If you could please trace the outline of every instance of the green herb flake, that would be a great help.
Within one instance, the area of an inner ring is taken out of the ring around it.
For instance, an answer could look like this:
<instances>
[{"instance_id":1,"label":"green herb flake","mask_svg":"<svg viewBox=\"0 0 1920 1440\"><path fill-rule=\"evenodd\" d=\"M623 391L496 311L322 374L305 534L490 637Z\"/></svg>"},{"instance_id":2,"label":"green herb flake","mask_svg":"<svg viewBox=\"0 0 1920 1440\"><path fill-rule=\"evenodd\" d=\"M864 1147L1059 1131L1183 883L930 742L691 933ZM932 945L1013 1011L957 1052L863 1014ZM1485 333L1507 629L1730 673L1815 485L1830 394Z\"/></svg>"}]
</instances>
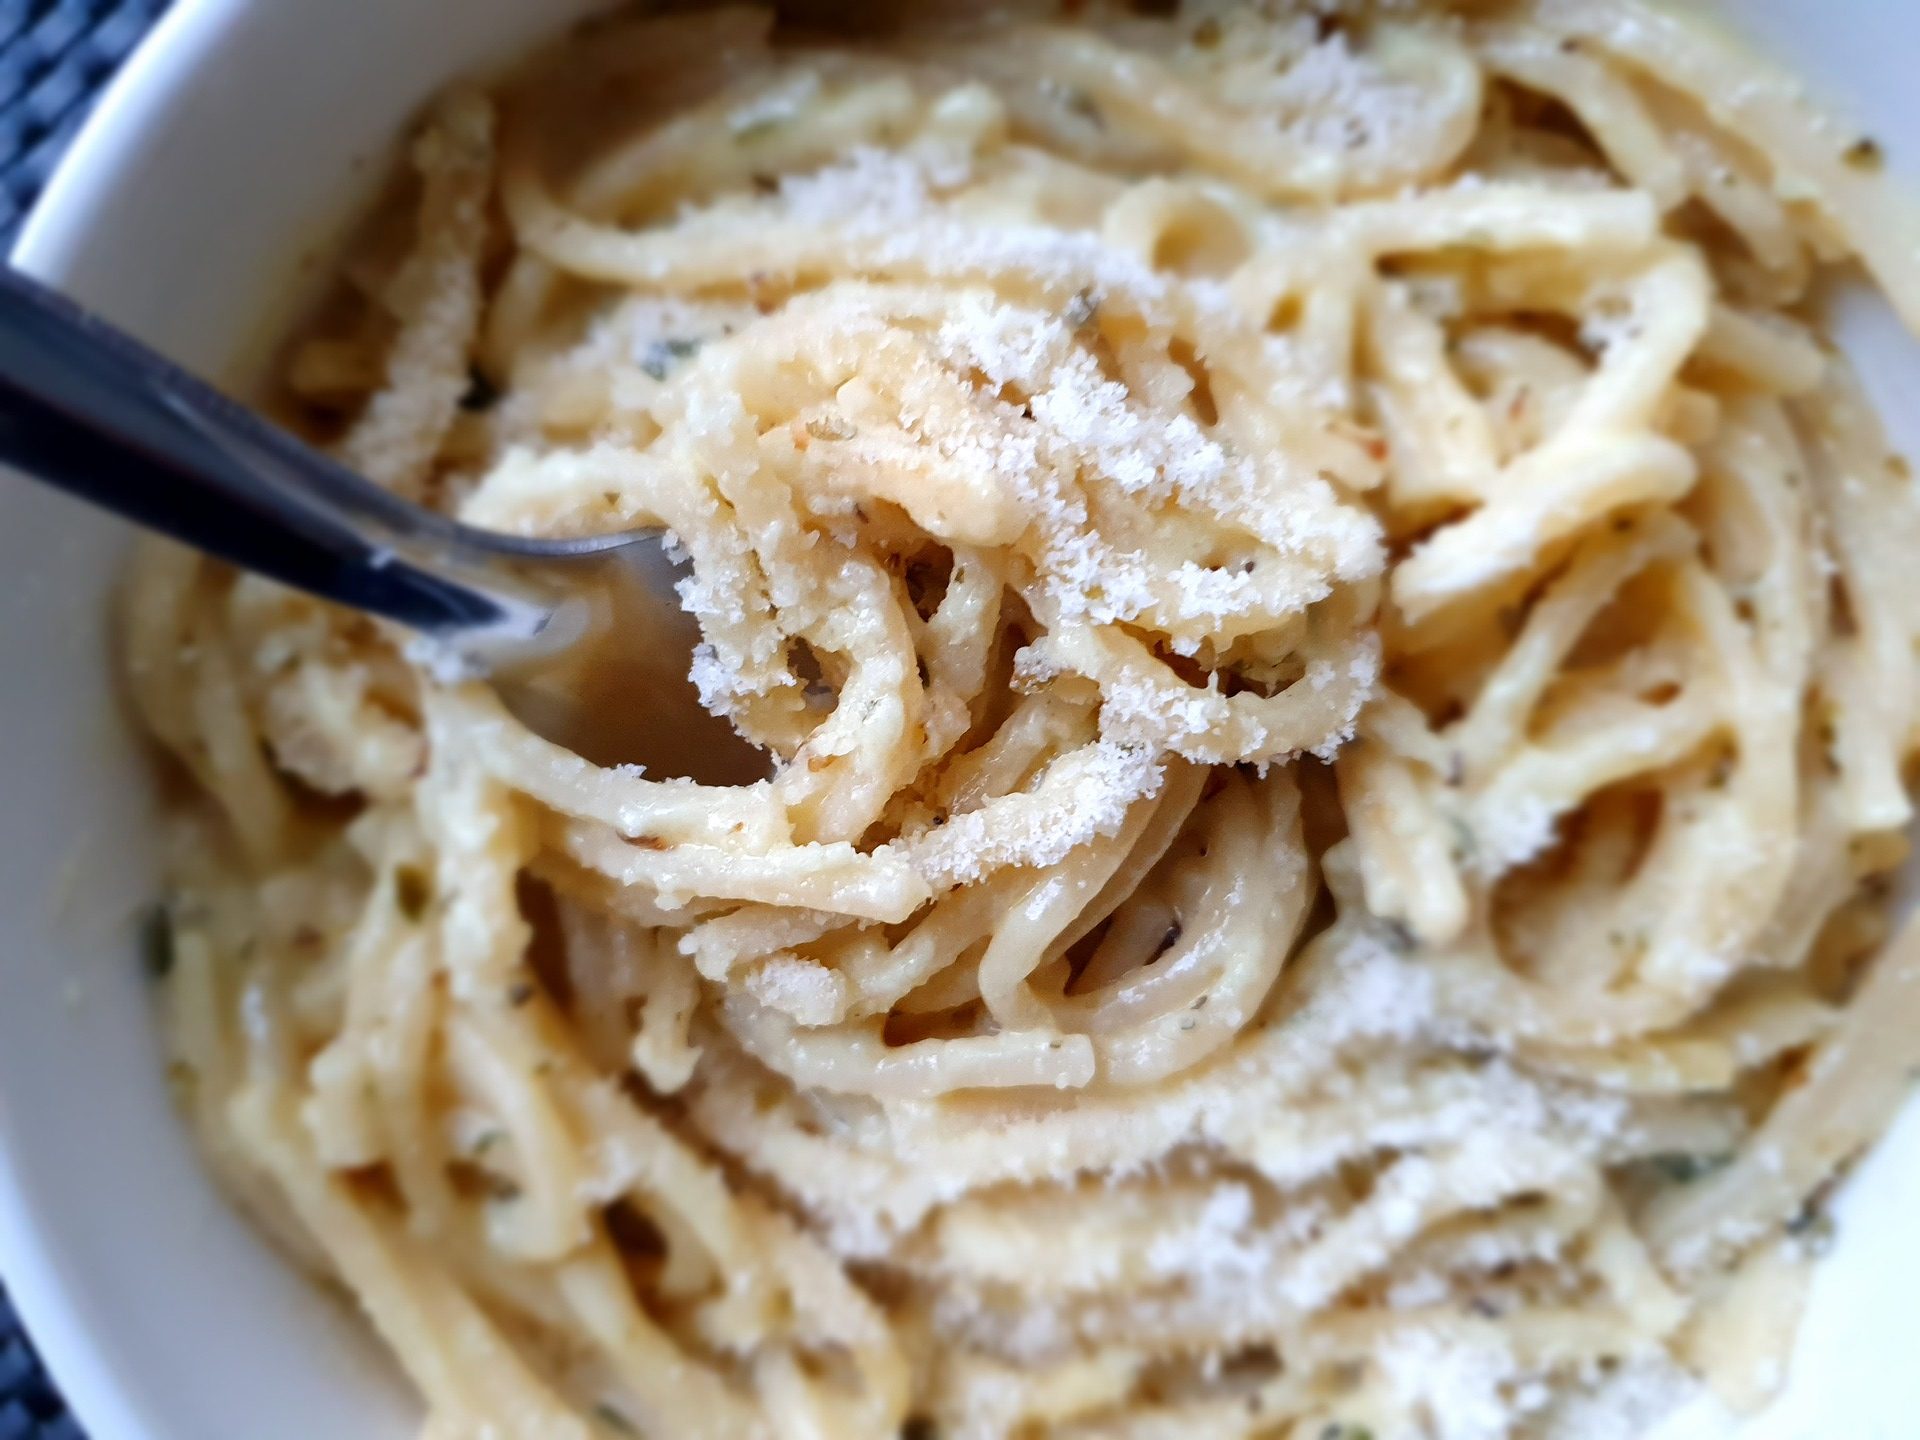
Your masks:
<instances>
[{"instance_id":1,"label":"green herb flake","mask_svg":"<svg viewBox=\"0 0 1920 1440\"><path fill-rule=\"evenodd\" d=\"M733 128L732 137L737 144L748 145L768 137L783 128L786 123L786 117L777 115L764 115L748 119Z\"/></svg>"},{"instance_id":2,"label":"green herb flake","mask_svg":"<svg viewBox=\"0 0 1920 1440\"><path fill-rule=\"evenodd\" d=\"M173 926L167 907L163 904L155 904L143 915L140 924L140 943L142 964L147 977L157 981L166 979L173 971L175 960L175 947Z\"/></svg>"},{"instance_id":3,"label":"green herb flake","mask_svg":"<svg viewBox=\"0 0 1920 1440\"><path fill-rule=\"evenodd\" d=\"M1844 152L1843 159L1850 168L1868 172L1878 172L1884 167L1885 155L1883 147L1873 137L1861 137Z\"/></svg>"},{"instance_id":4,"label":"green herb flake","mask_svg":"<svg viewBox=\"0 0 1920 1440\"><path fill-rule=\"evenodd\" d=\"M1610 946L1633 955L1644 954L1648 947L1648 938L1645 931L1637 929L1619 930L1608 931L1607 939Z\"/></svg>"},{"instance_id":5,"label":"green herb flake","mask_svg":"<svg viewBox=\"0 0 1920 1440\"><path fill-rule=\"evenodd\" d=\"M1368 1426L1343 1422L1330 1422L1322 1428L1318 1440L1374 1440L1374 1432Z\"/></svg>"},{"instance_id":6,"label":"green herb flake","mask_svg":"<svg viewBox=\"0 0 1920 1440\"><path fill-rule=\"evenodd\" d=\"M1471 826L1463 819L1457 816L1449 816L1448 821L1452 836L1452 854L1457 863L1470 864L1477 858L1479 846L1477 838Z\"/></svg>"},{"instance_id":7,"label":"green herb flake","mask_svg":"<svg viewBox=\"0 0 1920 1440\"><path fill-rule=\"evenodd\" d=\"M186 1110L193 1108L197 1095L198 1073L192 1066L183 1061L173 1061L167 1065L166 1080L172 1100L177 1109Z\"/></svg>"},{"instance_id":8,"label":"green herb flake","mask_svg":"<svg viewBox=\"0 0 1920 1440\"><path fill-rule=\"evenodd\" d=\"M1731 1156L1678 1152L1653 1156L1648 1163L1661 1178L1672 1184L1689 1184L1726 1166L1730 1162Z\"/></svg>"},{"instance_id":9,"label":"green herb flake","mask_svg":"<svg viewBox=\"0 0 1920 1440\"><path fill-rule=\"evenodd\" d=\"M1787 1234L1800 1242L1807 1252L1817 1257L1826 1253L1832 1248L1836 1238L1836 1226L1830 1214L1818 1202L1810 1202L1788 1220L1785 1229Z\"/></svg>"},{"instance_id":10,"label":"green herb flake","mask_svg":"<svg viewBox=\"0 0 1920 1440\"><path fill-rule=\"evenodd\" d=\"M494 1174L488 1172L484 1181L489 1198L498 1203L512 1203L520 1199L523 1193L521 1186L511 1178Z\"/></svg>"},{"instance_id":11,"label":"green herb flake","mask_svg":"<svg viewBox=\"0 0 1920 1440\"><path fill-rule=\"evenodd\" d=\"M395 867L393 874L395 904L402 916L410 922L417 923L424 918L432 901L432 888L430 880L418 866L400 865Z\"/></svg>"},{"instance_id":12,"label":"green herb flake","mask_svg":"<svg viewBox=\"0 0 1920 1440\"><path fill-rule=\"evenodd\" d=\"M678 361L690 357L699 350L703 342L700 338L674 337L654 342L649 345L640 361L641 370L656 381L663 381Z\"/></svg>"},{"instance_id":13,"label":"green herb flake","mask_svg":"<svg viewBox=\"0 0 1920 1440\"><path fill-rule=\"evenodd\" d=\"M1063 312L1064 322L1072 329L1078 331L1092 324L1098 317L1101 306L1101 295L1091 287L1080 290L1069 302Z\"/></svg>"},{"instance_id":14,"label":"green herb flake","mask_svg":"<svg viewBox=\"0 0 1920 1440\"><path fill-rule=\"evenodd\" d=\"M808 435L814 439L829 442L845 441L857 437L858 431L851 421L836 413L830 413L808 419L804 427Z\"/></svg>"},{"instance_id":15,"label":"green herb flake","mask_svg":"<svg viewBox=\"0 0 1920 1440\"><path fill-rule=\"evenodd\" d=\"M632 1421L619 1409L605 1402L600 1402L594 1406L594 1415L597 1422L607 1429L622 1435L637 1436L639 1431Z\"/></svg>"},{"instance_id":16,"label":"green herb flake","mask_svg":"<svg viewBox=\"0 0 1920 1440\"><path fill-rule=\"evenodd\" d=\"M1106 126L1105 118L1095 98L1085 90L1050 79L1042 81L1040 87L1044 94L1070 114L1077 117L1096 130L1104 130Z\"/></svg>"}]
</instances>

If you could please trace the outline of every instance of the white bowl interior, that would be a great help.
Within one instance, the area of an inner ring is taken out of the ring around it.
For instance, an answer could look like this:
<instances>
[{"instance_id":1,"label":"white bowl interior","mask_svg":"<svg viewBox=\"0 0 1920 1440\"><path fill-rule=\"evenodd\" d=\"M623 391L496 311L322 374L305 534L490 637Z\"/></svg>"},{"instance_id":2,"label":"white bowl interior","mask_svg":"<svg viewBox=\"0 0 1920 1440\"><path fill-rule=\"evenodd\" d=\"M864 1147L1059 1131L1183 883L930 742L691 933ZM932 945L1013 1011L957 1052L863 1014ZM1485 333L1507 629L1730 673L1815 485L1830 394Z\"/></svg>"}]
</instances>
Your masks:
<instances>
[{"instance_id":1,"label":"white bowl interior","mask_svg":"<svg viewBox=\"0 0 1920 1440\"><path fill-rule=\"evenodd\" d=\"M259 1242L212 1189L169 1105L134 933L155 891L144 770L115 698L103 612L127 535L121 527L34 487L0 487L0 572L9 577L0 642L0 725L11 757L0 774L0 908L11 930L0 960L0 1265L53 1368L96 1440L378 1440L412 1433L418 1408L357 1323ZM16 258L190 364L219 375L286 312L302 261L325 245L419 103L453 75L503 56L598 5L598 0L274 0L182 0L116 86L57 179ZM1920 1253L1920 1108L1911 1108L1894 1134L1860 1169L1837 1204L1840 1243L1819 1275L1788 1392L1741 1440L1891 1440L1914 1433L1920 1390L1905 1323ZM1856 115L1901 159L1920 150L1920 97L1908 77L1920 16L1906 1L1743 0L1738 23ZM1848 305L1843 332L1905 451L1920 455L1920 410L1907 399L1920 375L1920 351L1876 305ZM1724 1429L1704 1406L1660 1433L1689 1439Z\"/></svg>"}]
</instances>

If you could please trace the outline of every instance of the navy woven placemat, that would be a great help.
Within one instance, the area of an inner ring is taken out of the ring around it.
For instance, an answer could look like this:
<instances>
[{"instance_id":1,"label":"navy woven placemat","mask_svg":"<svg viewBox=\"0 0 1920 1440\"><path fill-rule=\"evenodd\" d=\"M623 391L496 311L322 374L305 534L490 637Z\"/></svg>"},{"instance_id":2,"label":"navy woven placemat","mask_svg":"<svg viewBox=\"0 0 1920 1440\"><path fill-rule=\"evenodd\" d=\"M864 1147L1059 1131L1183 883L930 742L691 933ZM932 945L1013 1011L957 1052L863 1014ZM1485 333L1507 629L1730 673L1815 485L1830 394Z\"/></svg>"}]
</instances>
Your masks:
<instances>
[{"instance_id":1,"label":"navy woven placemat","mask_svg":"<svg viewBox=\"0 0 1920 1440\"><path fill-rule=\"evenodd\" d=\"M100 89L167 6L168 0L0 0L0 237L8 241L42 189L55 164L90 109Z\"/></svg>"},{"instance_id":2,"label":"navy woven placemat","mask_svg":"<svg viewBox=\"0 0 1920 1440\"><path fill-rule=\"evenodd\" d=\"M3 254L103 86L166 7L170 0L0 0L0 250ZM83 1436L35 1353L0 1282L0 1440L83 1440Z\"/></svg>"},{"instance_id":3,"label":"navy woven placemat","mask_svg":"<svg viewBox=\"0 0 1920 1440\"><path fill-rule=\"evenodd\" d=\"M0 1290L0 1440L82 1440L82 1432L66 1411L64 1403L34 1353L3 1290Z\"/></svg>"}]
</instances>

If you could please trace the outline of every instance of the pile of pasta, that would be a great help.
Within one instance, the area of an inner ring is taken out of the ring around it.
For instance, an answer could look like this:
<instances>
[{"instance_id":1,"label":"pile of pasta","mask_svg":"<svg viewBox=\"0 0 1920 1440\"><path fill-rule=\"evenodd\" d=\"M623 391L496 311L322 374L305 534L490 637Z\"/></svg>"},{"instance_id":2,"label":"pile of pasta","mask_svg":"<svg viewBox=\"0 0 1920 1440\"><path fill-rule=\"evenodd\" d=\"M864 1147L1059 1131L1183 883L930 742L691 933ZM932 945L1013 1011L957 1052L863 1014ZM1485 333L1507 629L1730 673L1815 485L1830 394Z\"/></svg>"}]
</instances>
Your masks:
<instances>
[{"instance_id":1,"label":"pile of pasta","mask_svg":"<svg viewBox=\"0 0 1920 1440\"><path fill-rule=\"evenodd\" d=\"M813 32L740 7L594 22L499 85L450 93L285 369L301 422L381 483L483 526L539 536L664 527L685 556L701 698L769 756L769 778L733 788L586 762L513 720L486 684L440 676L399 633L168 548L142 555L127 608L128 672L147 723L188 778L172 819L171 1074L223 1180L294 1255L350 1288L427 1402L431 1437L1056 1436L1487 1437L1630 1432L1698 1377L1744 1407L1777 1385L1829 1184L1890 1120L1920 1053L1920 952L1886 936L1916 725L1916 492L1809 307L1835 266L1859 260L1908 322L1920 321L1919 232L1865 139L1709 26L1635 0L1519 0L1470 6L937 8L906 27Z\"/></svg>"}]
</instances>

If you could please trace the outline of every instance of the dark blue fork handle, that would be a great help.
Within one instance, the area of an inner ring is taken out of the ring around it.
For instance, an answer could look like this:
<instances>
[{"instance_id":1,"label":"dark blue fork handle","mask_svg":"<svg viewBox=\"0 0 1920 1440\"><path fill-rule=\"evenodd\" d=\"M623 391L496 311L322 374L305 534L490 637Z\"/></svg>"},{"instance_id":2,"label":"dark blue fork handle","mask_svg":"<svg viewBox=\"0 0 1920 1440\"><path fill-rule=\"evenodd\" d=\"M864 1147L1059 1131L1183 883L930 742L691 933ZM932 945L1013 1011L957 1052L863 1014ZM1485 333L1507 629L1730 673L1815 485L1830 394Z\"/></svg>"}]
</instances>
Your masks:
<instances>
[{"instance_id":1,"label":"dark blue fork handle","mask_svg":"<svg viewBox=\"0 0 1920 1440\"><path fill-rule=\"evenodd\" d=\"M322 455L69 300L8 267L0 267L0 463L235 565L340 604L392 619L429 635L532 635L545 622L546 608L517 587L457 556L472 532L392 495Z\"/></svg>"}]
</instances>

